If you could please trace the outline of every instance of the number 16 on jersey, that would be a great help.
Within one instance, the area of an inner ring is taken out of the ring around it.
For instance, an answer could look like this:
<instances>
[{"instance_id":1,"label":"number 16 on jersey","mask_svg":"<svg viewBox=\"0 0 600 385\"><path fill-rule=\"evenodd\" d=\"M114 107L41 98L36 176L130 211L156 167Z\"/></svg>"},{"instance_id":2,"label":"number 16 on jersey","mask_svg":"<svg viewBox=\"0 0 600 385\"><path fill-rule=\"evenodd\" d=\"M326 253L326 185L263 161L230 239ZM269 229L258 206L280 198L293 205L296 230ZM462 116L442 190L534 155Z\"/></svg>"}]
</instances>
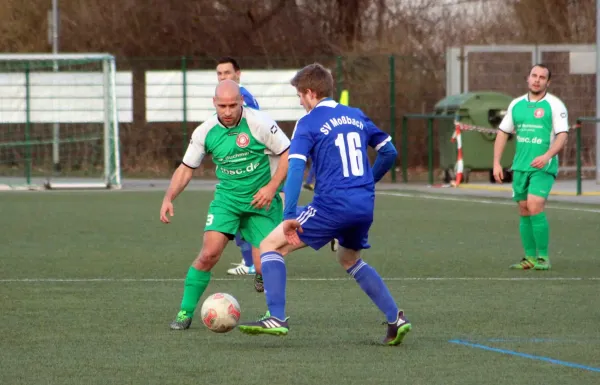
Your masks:
<instances>
[{"instance_id":1,"label":"number 16 on jersey","mask_svg":"<svg viewBox=\"0 0 600 385\"><path fill-rule=\"evenodd\" d=\"M349 177L351 172L352 176L363 176L364 174L363 157L361 139L359 133L355 132L350 132L345 135L343 133L339 133L336 138L335 143L339 150L342 163L344 177Z\"/></svg>"}]
</instances>

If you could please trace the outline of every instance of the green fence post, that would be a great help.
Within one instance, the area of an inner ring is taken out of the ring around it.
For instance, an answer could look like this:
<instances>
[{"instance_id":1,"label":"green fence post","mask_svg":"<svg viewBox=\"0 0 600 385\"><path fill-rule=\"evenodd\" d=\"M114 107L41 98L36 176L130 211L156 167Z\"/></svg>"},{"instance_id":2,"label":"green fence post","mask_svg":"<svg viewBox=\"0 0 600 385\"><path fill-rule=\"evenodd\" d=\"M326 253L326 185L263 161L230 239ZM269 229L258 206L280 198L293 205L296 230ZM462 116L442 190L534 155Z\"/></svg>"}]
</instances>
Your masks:
<instances>
[{"instance_id":1,"label":"green fence post","mask_svg":"<svg viewBox=\"0 0 600 385\"><path fill-rule=\"evenodd\" d=\"M433 183L433 154L434 150L433 141L433 118L429 117L427 120L428 142L428 180L430 185L434 184Z\"/></svg>"},{"instance_id":2,"label":"green fence post","mask_svg":"<svg viewBox=\"0 0 600 385\"><path fill-rule=\"evenodd\" d=\"M576 195L582 195L582 177L581 172L582 172L581 149L581 121L577 119L576 126L576 176L577 190Z\"/></svg>"},{"instance_id":3,"label":"green fence post","mask_svg":"<svg viewBox=\"0 0 600 385\"><path fill-rule=\"evenodd\" d=\"M343 65L342 60L343 60L342 56L337 56L336 59L336 84L337 98L336 98L339 102L340 98L342 89L342 77Z\"/></svg>"},{"instance_id":4,"label":"green fence post","mask_svg":"<svg viewBox=\"0 0 600 385\"><path fill-rule=\"evenodd\" d=\"M182 131L183 145L182 149L184 154L186 150L188 142L187 133L187 59L184 55L181 62L182 80L183 93L182 91L183 97L183 104L182 111L183 115L182 120Z\"/></svg>"},{"instance_id":5,"label":"green fence post","mask_svg":"<svg viewBox=\"0 0 600 385\"><path fill-rule=\"evenodd\" d=\"M401 157L403 180L404 183L408 183L408 174L407 176L408 168L408 118L404 115L402 119L401 148L401 153L402 151Z\"/></svg>"},{"instance_id":6,"label":"green fence post","mask_svg":"<svg viewBox=\"0 0 600 385\"><path fill-rule=\"evenodd\" d=\"M390 86L390 134L392 139L392 143L396 146L395 126L396 124L396 115L395 84L395 58L393 54L389 58L389 64ZM395 159L392 167L391 174L392 182L395 183L396 181L396 169L397 159Z\"/></svg>"},{"instance_id":7,"label":"green fence post","mask_svg":"<svg viewBox=\"0 0 600 385\"><path fill-rule=\"evenodd\" d=\"M31 122L30 116L31 110L31 98L30 75L30 68L28 62L25 69L26 103L26 113L25 136L25 140L26 144L25 151L25 157L26 161L25 168L25 174L27 185L31 185L32 158L32 151L30 138Z\"/></svg>"}]
</instances>

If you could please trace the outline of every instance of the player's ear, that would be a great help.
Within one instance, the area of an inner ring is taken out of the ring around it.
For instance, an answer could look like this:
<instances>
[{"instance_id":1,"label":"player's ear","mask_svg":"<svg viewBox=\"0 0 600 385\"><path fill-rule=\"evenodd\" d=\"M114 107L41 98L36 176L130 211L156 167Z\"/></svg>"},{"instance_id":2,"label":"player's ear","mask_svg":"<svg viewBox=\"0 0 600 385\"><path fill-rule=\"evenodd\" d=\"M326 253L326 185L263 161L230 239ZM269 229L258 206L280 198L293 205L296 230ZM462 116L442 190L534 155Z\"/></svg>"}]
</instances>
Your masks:
<instances>
[{"instance_id":1,"label":"player's ear","mask_svg":"<svg viewBox=\"0 0 600 385\"><path fill-rule=\"evenodd\" d=\"M213 102L213 106L216 108L217 108L216 97L214 97L212 98Z\"/></svg>"}]
</instances>

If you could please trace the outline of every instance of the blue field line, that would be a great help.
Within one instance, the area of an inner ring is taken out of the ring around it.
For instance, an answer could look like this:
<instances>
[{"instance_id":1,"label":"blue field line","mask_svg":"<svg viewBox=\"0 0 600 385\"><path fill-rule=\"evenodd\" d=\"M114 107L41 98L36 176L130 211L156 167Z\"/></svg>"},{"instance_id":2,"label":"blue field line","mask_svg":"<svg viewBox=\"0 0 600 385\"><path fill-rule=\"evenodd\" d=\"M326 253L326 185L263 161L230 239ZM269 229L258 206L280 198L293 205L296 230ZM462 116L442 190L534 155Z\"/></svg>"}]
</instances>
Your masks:
<instances>
[{"instance_id":1,"label":"blue field line","mask_svg":"<svg viewBox=\"0 0 600 385\"><path fill-rule=\"evenodd\" d=\"M549 338L489 338L484 340L487 342L498 343L572 343L595 344L600 343L600 340L594 339L571 339Z\"/></svg>"},{"instance_id":2,"label":"blue field line","mask_svg":"<svg viewBox=\"0 0 600 385\"><path fill-rule=\"evenodd\" d=\"M581 369L589 371L596 372L600 373L600 368L583 365L559 360L547 357L528 354L510 350L496 348L489 346L484 345L456 339L450 340L447 342L494 352L516 356L524 358L546 362L567 367Z\"/></svg>"}]
</instances>

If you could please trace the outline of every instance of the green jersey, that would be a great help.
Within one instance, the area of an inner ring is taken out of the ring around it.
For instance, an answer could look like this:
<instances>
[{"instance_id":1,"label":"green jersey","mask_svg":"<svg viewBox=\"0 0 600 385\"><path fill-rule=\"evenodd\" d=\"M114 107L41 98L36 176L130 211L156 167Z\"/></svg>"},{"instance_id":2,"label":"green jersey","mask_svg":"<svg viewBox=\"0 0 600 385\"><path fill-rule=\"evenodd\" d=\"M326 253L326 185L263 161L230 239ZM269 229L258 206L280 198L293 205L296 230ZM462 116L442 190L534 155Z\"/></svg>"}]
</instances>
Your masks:
<instances>
[{"instance_id":1,"label":"green jersey","mask_svg":"<svg viewBox=\"0 0 600 385\"><path fill-rule=\"evenodd\" d=\"M221 123L216 114L195 129L183 159L183 163L190 168L197 168L206 154L211 154L216 167L216 176L219 181L216 190L241 203L250 203L257 191L269 183L277 168L280 155L290 147L290 140L278 126L276 122L263 112L249 108L244 108L239 122L233 127L227 127Z\"/></svg>"},{"instance_id":2,"label":"green jersey","mask_svg":"<svg viewBox=\"0 0 600 385\"><path fill-rule=\"evenodd\" d=\"M512 168L516 171L536 171L540 170L531 166L531 162L537 157L546 153L550 147L556 134L569 131L567 109L561 100L552 94L547 93L542 99L535 102L529 101L528 94L512 100L508 108L507 112L498 129L510 134L516 133L516 148ZM558 170L558 155L555 155L542 170L556 176Z\"/></svg>"}]
</instances>

